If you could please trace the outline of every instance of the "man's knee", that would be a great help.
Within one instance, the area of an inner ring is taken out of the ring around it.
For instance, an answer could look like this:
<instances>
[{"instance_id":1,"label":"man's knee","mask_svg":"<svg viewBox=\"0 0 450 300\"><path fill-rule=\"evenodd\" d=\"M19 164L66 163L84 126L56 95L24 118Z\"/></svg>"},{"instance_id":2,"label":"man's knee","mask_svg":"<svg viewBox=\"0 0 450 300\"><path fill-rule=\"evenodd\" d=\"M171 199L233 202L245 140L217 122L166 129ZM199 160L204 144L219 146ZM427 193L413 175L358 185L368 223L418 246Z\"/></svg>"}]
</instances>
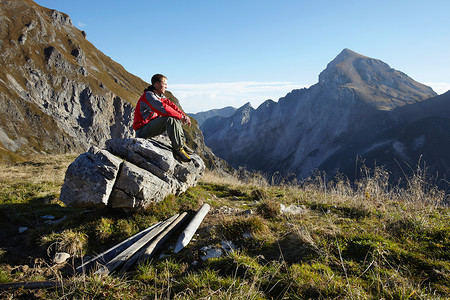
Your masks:
<instances>
[{"instance_id":1,"label":"man's knee","mask_svg":"<svg viewBox=\"0 0 450 300\"><path fill-rule=\"evenodd\" d=\"M167 124L170 126L179 126L181 125L181 121L173 117L167 117Z\"/></svg>"}]
</instances>

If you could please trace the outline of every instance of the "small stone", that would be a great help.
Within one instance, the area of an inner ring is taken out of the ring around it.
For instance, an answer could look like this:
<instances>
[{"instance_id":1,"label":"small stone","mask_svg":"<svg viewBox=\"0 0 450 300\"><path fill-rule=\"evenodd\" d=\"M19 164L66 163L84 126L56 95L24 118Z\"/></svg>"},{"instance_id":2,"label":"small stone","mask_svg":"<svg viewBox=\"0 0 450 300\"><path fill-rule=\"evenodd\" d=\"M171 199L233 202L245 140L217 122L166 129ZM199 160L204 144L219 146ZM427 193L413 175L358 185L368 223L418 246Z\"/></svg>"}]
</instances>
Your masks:
<instances>
[{"instance_id":1,"label":"small stone","mask_svg":"<svg viewBox=\"0 0 450 300\"><path fill-rule=\"evenodd\" d=\"M223 250L219 248L208 246L206 246L201 249L204 253L205 251L205 255L201 255L200 257L203 261L207 260L211 258L217 258L222 256L223 254Z\"/></svg>"},{"instance_id":2,"label":"small stone","mask_svg":"<svg viewBox=\"0 0 450 300\"><path fill-rule=\"evenodd\" d=\"M170 257L170 255L169 254L161 253L159 257L159 259L166 258L166 257Z\"/></svg>"},{"instance_id":3,"label":"small stone","mask_svg":"<svg viewBox=\"0 0 450 300\"><path fill-rule=\"evenodd\" d=\"M222 241L221 243L221 247L227 252L229 252L236 249L236 246L230 241Z\"/></svg>"},{"instance_id":4,"label":"small stone","mask_svg":"<svg viewBox=\"0 0 450 300\"><path fill-rule=\"evenodd\" d=\"M63 218L56 220L48 220L44 222L45 224L52 225L58 224L62 222L66 219L66 216L63 217Z\"/></svg>"},{"instance_id":5,"label":"small stone","mask_svg":"<svg viewBox=\"0 0 450 300\"><path fill-rule=\"evenodd\" d=\"M59 264L65 263L65 262L69 257L70 259L70 254L69 254L65 252L59 252L57 253L56 253L54 258L53 261L54 263Z\"/></svg>"},{"instance_id":6,"label":"small stone","mask_svg":"<svg viewBox=\"0 0 450 300\"><path fill-rule=\"evenodd\" d=\"M253 237L251 233L245 232L242 234L243 239L244 238L252 238Z\"/></svg>"},{"instance_id":7,"label":"small stone","mask_svg":"<svg viewBox=\"0 0 450 300\"><path fill-rule=\"evenodd\" d=\"M28 265L23 265L19 267L19 270L23 273L25 273L30 269Z\"/></svg>"},{"instance_id":8,"label":"small stone","mask_svg":"<svg viewBox=\"0 0 450 300\"><path fill-rule=\"evenodd\" d=\"M293 205L291 205L287 207L284 205L280 205L281 207L281 211L282 213L299 214L305 211L302 208L301 207Z\"/></svg>"}]
</instances>

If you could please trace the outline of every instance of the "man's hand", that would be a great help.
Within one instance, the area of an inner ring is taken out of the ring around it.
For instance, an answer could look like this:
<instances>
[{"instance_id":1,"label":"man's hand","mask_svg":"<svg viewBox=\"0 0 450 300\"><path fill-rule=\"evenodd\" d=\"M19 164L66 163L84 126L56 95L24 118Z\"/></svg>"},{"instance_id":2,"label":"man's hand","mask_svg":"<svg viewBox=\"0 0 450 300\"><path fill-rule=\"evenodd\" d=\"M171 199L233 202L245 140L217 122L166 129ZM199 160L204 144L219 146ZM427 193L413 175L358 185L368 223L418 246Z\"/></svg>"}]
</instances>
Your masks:
<instances>
[{"instance_id":1,"label":"man's hand","mask_svg":"<svg viewBox=\"0 0 450 300\"><path fill-rule=\"evenodd\" d=\"M186 125L191 126L191 122L189 117L187 115L183 115L182 119L181 117L182 124Z\"/></svg>"}]
</instances>

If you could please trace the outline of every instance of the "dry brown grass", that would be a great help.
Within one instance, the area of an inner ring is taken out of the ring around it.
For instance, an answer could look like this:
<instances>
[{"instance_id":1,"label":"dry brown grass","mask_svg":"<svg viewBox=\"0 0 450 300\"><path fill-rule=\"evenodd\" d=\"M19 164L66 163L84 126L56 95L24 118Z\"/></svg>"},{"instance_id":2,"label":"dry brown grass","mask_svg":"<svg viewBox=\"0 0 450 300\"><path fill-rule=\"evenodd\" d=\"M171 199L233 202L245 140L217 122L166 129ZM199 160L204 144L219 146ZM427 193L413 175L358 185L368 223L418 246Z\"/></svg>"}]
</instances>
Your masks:
<instances>
[{"instance_id":1,"label":"dry brown grass","mask_svg":"<svg viewBox=\"0 0 450 300\"><path fill-rule=\"evenodd\" d=\"M236 171L235 174L221 173L214 171L206 170L204 175L201 180L203 182L207 184L215 184L226 185L235 188L253 186L263 188L269 186L268 182L262 175L258 174L251 174L245 171Z\"/></svg>"},{"instance_id":2,"label":"dry brown grass","mask_svg":"<svg viewBox=\"0 0 450 300\"><path fill-rule=\"evenodd\" d=\"M58 155L47 155L32 157L29 161L18 163L0 162L0 182L7 183L18 183L22 182L31 183L37 183L48 182L56 184L62 184L67 167L74 161L78 154L62 154Z\"/></svg>"},{"instance_id":3,"label":"dry brown grass","mask_svg":"<svg viewBox=\"0 0 450 300\"><path fill-rule=\"evenodd\" d=\"M87 238L86 234L69 229L59 233L54 233L47 235L43 236L40 241L41 246L46 246L49 256L51 256L51 253L58 252L67 252L72 256L76 256L80 257L83 253L87 242Z\"/></svg>"}]
</instances>

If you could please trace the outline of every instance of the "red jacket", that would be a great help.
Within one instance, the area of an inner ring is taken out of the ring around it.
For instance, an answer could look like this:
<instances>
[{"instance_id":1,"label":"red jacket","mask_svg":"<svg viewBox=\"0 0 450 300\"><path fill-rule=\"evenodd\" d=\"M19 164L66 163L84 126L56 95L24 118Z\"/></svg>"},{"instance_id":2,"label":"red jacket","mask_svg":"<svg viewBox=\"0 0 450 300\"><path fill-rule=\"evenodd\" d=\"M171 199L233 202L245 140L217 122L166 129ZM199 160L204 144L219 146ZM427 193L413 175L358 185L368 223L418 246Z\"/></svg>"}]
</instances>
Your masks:
<instances>
[{"instance_id":1,"label":"red jacket","mask_svg":"<svg viewBox=\"0 0 450 300\"><path fill-rule=\"evenodd\" d=\"M155 119L162 116L166 116L173 117L177 119L181 119L185 115L176 105L163 95L158 95L154 92L150 91L146 91L139 99L136 105L134 116L133 129L136 130L142 127L146 124Z\"/></svg>"}]
</instances>

